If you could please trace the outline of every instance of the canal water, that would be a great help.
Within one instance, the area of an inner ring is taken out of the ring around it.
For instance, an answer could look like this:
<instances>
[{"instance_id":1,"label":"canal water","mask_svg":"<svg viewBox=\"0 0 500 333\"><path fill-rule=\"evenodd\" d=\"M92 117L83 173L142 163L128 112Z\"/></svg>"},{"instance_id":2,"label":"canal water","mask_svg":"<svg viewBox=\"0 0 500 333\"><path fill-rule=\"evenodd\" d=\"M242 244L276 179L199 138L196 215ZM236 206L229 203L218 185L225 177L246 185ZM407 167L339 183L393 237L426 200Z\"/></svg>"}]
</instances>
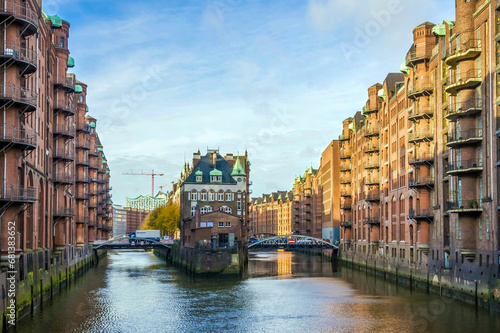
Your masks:
<instances>
[{"instance_id":1,"label":"canal water","mask_svg":"<svg viewBox=\"0 0 500 333\"><path fill-rule=\"evenodd\" d=\"M482 332L500 332L500 315L483 310L476 311L474 307L457 301L408 290L383 281L365 273L343 267L337 272L333 272L331 264L316 257L287 252L260 252L251 254L247 278L243 280L194 279L175 268L167 265L149 252L109 252L107 257L51 300L47 302L30 318L25 318L9 331L26 333L101 332L117 333L126 332Z\"/></svg>"}]
</instances>

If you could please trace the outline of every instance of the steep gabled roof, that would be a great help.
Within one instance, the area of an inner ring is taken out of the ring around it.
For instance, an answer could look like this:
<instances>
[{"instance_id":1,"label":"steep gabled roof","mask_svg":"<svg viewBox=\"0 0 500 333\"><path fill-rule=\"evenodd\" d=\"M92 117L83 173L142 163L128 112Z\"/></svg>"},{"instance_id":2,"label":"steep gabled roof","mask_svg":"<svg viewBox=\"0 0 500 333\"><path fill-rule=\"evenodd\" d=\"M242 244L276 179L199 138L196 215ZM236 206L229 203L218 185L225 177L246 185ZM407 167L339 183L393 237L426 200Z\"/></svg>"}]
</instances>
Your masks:
<instances>
[{"instance_id":1,"label":"steep gabled roof","mask_svg":"<svg viewBox=\"0 0 500 333\"><path fill-rule=\"evenodd\" d=\"M213 163L212 158L212 154L207 153L206 155L201 158L197 165L193 169L187 178L185 183L196 183L196 173L199 171L203 172L202 181L201 183L210 183L210 173L215 169L221 173L222 177L222 183L230 184L234 184L238 183L231 177L232 168L229 164L221 155L217 154L216 166Z\"/></svg>"}]
</instances>

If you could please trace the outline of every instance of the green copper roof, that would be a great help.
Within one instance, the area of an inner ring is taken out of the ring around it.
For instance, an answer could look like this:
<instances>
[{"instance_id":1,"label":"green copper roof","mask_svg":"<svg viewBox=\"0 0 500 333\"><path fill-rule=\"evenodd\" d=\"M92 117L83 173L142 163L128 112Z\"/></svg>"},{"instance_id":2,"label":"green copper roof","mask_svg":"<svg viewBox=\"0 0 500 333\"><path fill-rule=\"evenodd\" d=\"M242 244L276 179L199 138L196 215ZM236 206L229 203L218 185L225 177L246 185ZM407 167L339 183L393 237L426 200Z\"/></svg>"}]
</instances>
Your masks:
<instances>
[{"instance_id":1,"label":"green copper roof","mask_svg":"<svg viewBox=\"0 0 500 333\"><path fill-rule=\"evenodd\" d=\"M89 108L90 107L86 106L86 112L89 112Z\"/></svg>"},{"instance_id":2,"label":"green copper roof","mask_svg":"<svg viewBox=\"0 0 500 333\"><path fill-rule=\"evenodd\" d=\"M68 60L68 64L67 64L69 68L73 68L75 65L75 61L73 57L69 56Z\"/></svg>"},{"instance_id":3,"label":"green copper roof","mask_svg":"<svg viewBox=\"0 0 500 333\"><path fill-rule=\"evenodd\" d=\"M106 164L107 162L107 160L103 159L102 162L102 164Z\"/></svg>"},{"instance_id":4,"label":"green copper roof","mask_svg":"<svg viewBox=\"0 0 500 333\"><path fill-rule=\"evenodd\" d=\"M402 63L400 66L400 71L405 74L408 75L409 73L409 67L407 67L405 63Z\"/></svg>"},{"instance_id":5,"label":"green copper roof","mask_svg":"<svg viewBox=\"0 0 500 333\"><path fill-rule=\"evenodd\" d=\"M349 126L349 130L354 131L354 123L350 123Z\"/></svg>"},{"instance_id":6,"label":"green copper roof","mask_svg":"<svg viewBox=\"0 0 500 333\"><path fill-rule=\"evenodd\" d=\"M314 175L314 168L313 170L312 166L308 169L308 173L312 175Z\"/></svg>"},{"instance_id":7,"label":"green copper roof","mask_svg":"<svg viewBox=\"0 0 500 333\"><path fill-rule=\"evenodd\" d=\"M62 19L60 17L56 15L48 16L48 17L51 21L51 24L52 28L61 28L62 26Z\"/></svg>"},{"instance_id":8,"label":"green copper roof","mask_svg":"<svg viewBox=\"0 0 500 333\"><path fill-rule=\"evenodd\" d=\"M109 174L111 172L108 170L107 169L106 174Z\"/></svg>"},{"instance_id":9,"label":"green copper roof","mask_svg":"<svg viewBox=\"0 0 500 333\"><path fill-rule=\"evenodd\" d=\"M211 171L210 172L210 176L222 176L222 171L218 170L215 168Z\"/></svg>"},{"instance_id":10,"label":"green copper roof","mask_svg":"<svg viewBox=\"0 0 500 333\"><path fill-rule=\"evenodd\" d=\"M101 147L97 148L98 153L99 152L102 152L103 150L103 148L99 148Z\"/></svg>"},{"instance_id":11,"label":"green copper roof","mask_svg":"<svg viewBox=\"0 0 500 333\"><path fill-rule=\"evenodd\" d=\"M378 96L384 100L385 102L386 98L386 94L385 89L380 89L378 92Z\"/></svg>"},{"instance_id":12,"label":"green copper roof","mask_svg":"<svg viewBox=\"0 0 500 333\"><path fill-rule=\"evenodd\" d=\"M91 122L90 124L91 128L95 128L96 127L96 123L95 122Z\"/></svg>"},{"instance_id":13,"label":"green copper roof","mask_svg":"<svg viewBox=\"0 0 500 333\"><path fill-rule=\"evenodd\" d=\"M239 157L238 157L231 173L231 176L246 176L246 174L242 165Z\"/></svg>"},{"instance_id":14,"label":"green copper roof","mask_svg":"<svg viewBox=\"0 0 500 333\"><path fill-rule=\"evenodd\" d=\"M195 175L198 176L203 176L203 172L200 170L199 170L195 172Z\"/></svg>"},{"instance_id":15,"label":"green copper roof","mask_svg":"<svg viewBox=\"0 0 500 333\"><path fill-rule=\"evenodd\" d=\"M83 89L81 85L75 85L75 93L82 93L83 91Z\"/></svg>"},{"instance_id":16,"label":"green copper roof","mask_svg":"<svg viewBox=\"0 0 500 333\"><path fill-rule=\"evenodd\" d=\"M450 29L453 29L455 26L455 22L449 20L445 20L446 23L448 23Z\"/></svg>"},{"instance_id":17,"label":"green copper roof","mask_svg":"<svg viewBox=\"0 0 500 333\"><path fill-rule=\"evenodd\" d=\"M445 36L446 32L446 28L445 24L439 24L441 25L436 25L432 28L432 32L436 35L439 36Z\"/></svg>"}]
</instances>

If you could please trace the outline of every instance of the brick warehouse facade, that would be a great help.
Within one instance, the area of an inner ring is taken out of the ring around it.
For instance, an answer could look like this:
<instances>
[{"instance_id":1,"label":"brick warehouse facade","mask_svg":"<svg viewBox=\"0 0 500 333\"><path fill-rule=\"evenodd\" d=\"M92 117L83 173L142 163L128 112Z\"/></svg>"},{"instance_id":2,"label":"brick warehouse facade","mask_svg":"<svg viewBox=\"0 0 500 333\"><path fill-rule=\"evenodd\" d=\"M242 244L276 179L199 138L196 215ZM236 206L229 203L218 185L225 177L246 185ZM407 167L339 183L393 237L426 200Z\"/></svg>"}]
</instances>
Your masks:
<instances>
[{"instance_id":1,"label":"brick warehouse facade","mask_svg":"<svg viewBox=\"0 0 500 333\"><path fill-rule=\"evenodd\" d=\"M0 3L0 16L2 20L0 59L2 67L3 84L0 89L0 104L2 115L0 122L0 173L0 205L1 227L0 234L1 268L0 281L3 289L7 291L6 276L10 269L9 257L14 251L16 277L19 288L16 298L18 312L23 313L32 304L38 304L51 287L51 281L59 282L71 276L91 255L91 245L95 240L108 238L108 234L111 229L110 219L109 170L96 129L96 120L86 115L88 108L86 102L87 86L76 80L75 75L67 72L74 64L74 59L69 55L68 44L70 24L56 16L47 16L41 10L41 1L21 1L7 0ZM15 251L9 248L9 236L15 237ZM0 305L3 314L5 307L5 296ZM14 224L16 230L9 234L10 229Z\"/></svg>"},{"instance_id":2,"label":"brick warehouse facade","mask_svg":"<svg viewBox=\"0 0 500 333\"><path fill-rule=\"evenodd\" d=\"M263 237L267 235L288 235L293 234L307 236L334 241L339 241L341 191L340 186L340 162L339 145L337 140L333 140L322 153L319 168L315 170L311 167L306 170L303 176L299 176L294 180L291 192L280 191L265 195L260 198L252 198L249 207L249 220L250 236Z\"/></svg>"},{"instance_id":3,"label":"brick warehouse facade","mask_svg":"<svg viewBox=\"0 0 500 333\"><path fill-rule=\"evenodd\" d=\"M413 30L414 41L401 68L401 73L390 73L382 84L376 84L368 89L368 100L362 111L343 121L343 131L340 137L342 215L341 232L341 248L344 259L406 277L415 284L421 283L430 288L450 293L459 292L462 299L487 305L490 299L500 300L499 277L500 271L498 210L500 206L498 194L498 139L499 135L498 110L500 55L499 4L488 1L472 1L456 0L456 22L446 21L439 25L425 22Z\"/></svg>"}]
</instances>

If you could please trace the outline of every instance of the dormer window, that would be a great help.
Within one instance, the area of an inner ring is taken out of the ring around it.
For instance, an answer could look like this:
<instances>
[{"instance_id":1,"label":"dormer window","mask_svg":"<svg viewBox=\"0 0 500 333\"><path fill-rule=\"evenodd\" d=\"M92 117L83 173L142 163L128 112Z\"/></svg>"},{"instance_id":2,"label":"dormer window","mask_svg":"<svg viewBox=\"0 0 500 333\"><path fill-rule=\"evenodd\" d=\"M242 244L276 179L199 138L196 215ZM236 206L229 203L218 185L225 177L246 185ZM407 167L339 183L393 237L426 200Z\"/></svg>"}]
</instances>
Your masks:
<instances>
[{"instance_id":1,"label":"dormer window","mask_svg":"<svg viewBox=\"0 0 500 333\"><path fill-rule=\"evenodd\" d=\"M210 173L210 182L213 183L221 183L222 181L222 172L214 168Z\"/></svg>"},{"instance_id":2,"label":"dormer window","mask_svg":"<svg viewBox=\"0 0 500 333\"><path fill-rule=\"evenodd\" d=\"M196 182L202 182L202 176L196 176Z\"/></svg>"},{"instance_id":3,"label":"dormer window","mask_svg":"<svg viewBox=\"0 0 500 333\"><path fill-rule=\"evenodd\" d=\"M201 183L203 180L203 172L201 170L197 170L195 174L195 178L197 183Z\"/></svg>"},{"instance_id":4,"label":"dormer window","mask_svg":"<svg viewBox=\"0 0 500 333\"><path fill-rule=\"evenodd\" d=\"M211 182L220 182L222 181L222 177L220 176L211 176Z\"/></svg>"}]
</instances>

